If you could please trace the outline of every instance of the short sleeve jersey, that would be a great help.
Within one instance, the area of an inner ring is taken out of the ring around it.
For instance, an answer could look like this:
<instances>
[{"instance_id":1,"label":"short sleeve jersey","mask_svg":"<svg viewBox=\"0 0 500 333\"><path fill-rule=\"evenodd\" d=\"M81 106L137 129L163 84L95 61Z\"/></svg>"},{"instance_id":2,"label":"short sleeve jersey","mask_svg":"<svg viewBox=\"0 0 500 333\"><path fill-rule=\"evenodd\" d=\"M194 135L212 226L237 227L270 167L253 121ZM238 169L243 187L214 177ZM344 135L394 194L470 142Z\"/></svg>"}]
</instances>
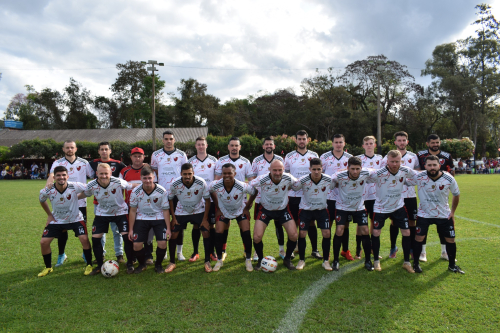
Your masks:
<instances>
[{"instance_id":1,"label":"short sleeve jersey","mask_svg":"<svg viewBox=\"0 0 500 333\"><path fill-rule=\"evenodd\" d=\"M342 156L338 159L334 154L332 150L321 155L321 159L323 166L323 173L331 176L337 172L343 169L347 169L349 158L353 156L347 152L343 152ZM329 193L328 196L328 200L337 200L338 194L338 188L334 187Z\"/></svg>"},{"instance_id":2,"label":"short sleeve jersey","mask_svg":"<svg viewBox=\"0 0 500 333\"><path fill-rule=\"evenodd\" d=\"M436 155L439 158L439 162L441 166L440 170L443 171L449 172L453 170L454 170L454 164L452 156L448 153L443 151L441 151ZM422 169L424 168L425 164L425 158L430 155L431 155L428 149L426 150L417 152L419 163Z\"/></svg>"},{"instance_id":3,"label":"short sleeve jersey","mask_svg":"<svg viewBox=\"0 0 500 333\"><path fill-rule=\"evenodd\" d=\"M365 186L369 185L368 183L373 183L375 178L370 178L370 176L375 176L377 171L378 170L362 168L359 177L356 179L351 179L347 170L338 172L332 176L332 181L333 185L337 185L339 192L336 202L336 209L347 211L361 211L365 209L364 200Z\"/></svg>"},{"instance_id":4,"label":"short sleeve jersey","mask_svg":"<svg viewBox=\"0 0 500 333\"><path fill-rule=\"evenodd\" d=\"M155 184L155 187L151 193L146 193L141 184L131 191L130 200L130 207L134 207L137 208L136 217L137 220L163 220L164 218L163 211L170 209L167 191L160 185Z\"/></svg>"},{"instance_id":5,"label":"short sleeve jersey","mask_svg":"<svg viewBox=\"0 0 500 333\"><path fill-rule=\"evenodd\" d=\"M284 163L283 157L273 154L273 158L269 161L265 158L264 154L255 158L252 163L252 172L256 178L257 177L269 173L269 169L270 165L274 160L278 160ZM260 203L260 190L255 200L256 203Z\"/></svg>"},{"instance_id":6,"label":"short sleeve jersey","mask_svg":"<svg viewBox=\"0 0 500 333\"><path fill-rule=\"evenodd\" d=\"M455 179L448 172L443 172L442 176L435 180L429 177L427 171L421 171L416 177L419 200L420 201L417 216L425 218L448 218L451 212L448 200L449 193L451 192L453 196L458 196L460 193L458 185Z\"/></svg>"},{"instance_id":7,"label":"short sleeve jersey","mask_svg":"<svg viewBox=\"0 0 500 333\"><path fill-rule=\"evenodd\" d=\"M210 193L214 193L217 197L219 209L224 217L229 219L233 219L241 215L245 207L245 199L247 194L251 195L255 193L255 189L251 186L243 182L239 181L235 179L235 182L229 193L226 189L223 182L225 180L221 179L212 183L209 188Z\"/></svg>"},{"instance_id":8,"label":"short sleeve jersey","mask_svg":"<svg viewBox=\"0 0 500 333\"><path fill-rule=\"evenodd\" d=\"M269 173L266 175L262 175L251 181L250 185L256 189L260 189L261 193L261 205L266 209L272 211L282 210L286 208L288 204L288 191L297 180L297 179L290 174L286 173L283 173L281 181L277 184L273 182L270 174Z\"/></svg>"},{"instance_id":9,"label":"short sleeve jersey","mask_svg":"<svg viewBox=\"0 0 500 333\"><path fill-rule=\"evenodd\" d=\"M367 168L376 170L381 168L381 161L383 158L380 154L375 154L370 157L365 154L356 156L361 159L362 163L362 168ZM376 196L376 183L369 183L365 185L364 194L364 200L375 200Z\"/></svg>"},{"instance_id":10,"label":"short sleeve jersey","mask_svg":"<svg viewBox=\"0 0 500 333\"><path fill-rule=\"evenodd\" d=\"M50 173L54 172L55 167L60 166L64 166L68 170L68 174L69 178L68 181L73 182L87 183L87 178L93 178L93 171L88 161L82 158L78 157L72 163L64 157L57 160L51 165ZM87 200L82 198L79 202L79 207L87 207Z\"/></svg>"},{"instance_id":11,"label":"short sleeve jersey","mask_svg":"<svg viewBox=\"0 0 500 333\"><path fill-rule=\"evenodd\" d=\"M39 200L43 204L48 198L51 202L52 208L52 214L56 220L49 223L54 224L62 224L83 221L83 216L79 209L78 194L85 191L86 187L86 183L74 182L67 182L67 187L63 192L59 192L55 185L50 189L45 188L40 191Z\"/></svg>"},{"instance_id":12,"label":"short sleeve jersey","mask_svg":"<svg viewBox=\"0 0 500 333\"><path fill-rule=\"evenodd\" d=\"M93 171L93 178L97 178L97 168L99 164L103 163L107 163L110 167L112 172L112 176L115 177L119 177L120 171L126 167L126 165L125 164L118 160L111 159L108 161L104 162L100 159L95 159L89 163ZM93 200L94 205L97 205L97 201L95 197L94 198L94 202Z\"/></svg>"},{"instance_id":13,"label":"short sleeve jersey","mask_svg":"<svg viewBox=\"0 0 500 333\"><path fill-rule=\"evenodd\" d=\"M132 185L124 180L112 176L110 179L110 183L105 187L100 185L97 179L94 180L88 183L84 194L88 196L94 195L94 196L98 203L96 207L95 216L116 216L128 214L128 207L124 199L122 190L128 190L132 189Z\"/></svg>"},{"instance_id":14,"label":"short sleeve jersey","mask_svg":"<svg viewBox=\"0 0 500 333\"><path fill-rule=\"evenodd\" d=\"M196 155L192 157L187 161L193 166L193 171L195 175L204 179L207 184L213 183L214 179L215 171L217 160L214 156L208 155L204 160L200 160Z\"/></svg>"},{"instance_id":15,"label":"short sleeve jersey","mask_svg":"<svg viewBox=\"0 0 500 333\"><path fill-rule=\"evenodd\" d=\"M135 169L131 166L127 166L126 168L122 169L119 175L119 179L123 179L129 183L134 184L142 184L141 177L141 173L143 166L139 169ZM126 191L125 192L125 201L129 206L130 202L130 197L132 190L128 190ZM154 174L154 180L156 183L157 179L156 174Z\"/></svg>"},{"instance_id":16,"label":"short sleeve jersey","mask_svg":"<svg viewBox=\"0 0 500 333\"><path fill-rule=\"evenodd\" d=\"M302 197L299 205L299 209L308 210L322 210L327 208L327 196L330 189L331 189L332 181L330 176L323 174L322 173L321 178L317 183L313 181L310 173L309 175L303 176L297 181L293 184L292 188L296 190L302 189Z\"/></svg>"},{"instance_id":17,"label":"short sleeve jersey","mask_svg":"<svg viewBox=\"0 0 500 333\"><path fill-rule=\"evenodd\" d=\"M175 179L181 175L181 166L188 161L186 154L182 151L178 149L174 149L172 152L168 153L163 148L153 152L151 160L151 167L158 172L158 183L163 187L168 190L174 179Z\"/></svg>"},{"instance_id":18,"label":"short sleeve jersey","mask_svg":"<svg viewBox=\"0 0 500 333\"><path fill-rule=\"evenodd\" d=\"M401 166L405 166L410 168L411 169L415 170L419 170L420 166L417 155L411 152L408 151L402 156L401 161ZM404 185L403 188L403 198L415 198L416 196L415 188L414 186L410 186ZM382 161L381 163L381 167L383 167L387 165L387 156L385 156Z\"/></svg>"},{"instance_id":19,"label":"short sleeve jersey","mask_svg":"<svg viewBox=\"0 0 500 333\"><path fill-rule=\"evenodd\" d=\"M310 160L319 157L317 153L309 150L307 150L303 155L296 150L291 152L286 155L284 164L285 172L290 173L294 178L298 179L310 173L309 166L310 168ZM295 191L291 189L289 192L289 197L302 197L302 190Z\"/></svg>"},{"instance_id":20,"label":"short sleeve jersey","mask_svg":"<svg viewBox=\"0 0 500 333\"><path fill-rule=\"evenodd\" d=\"M194 180L190 187L187 187L182 181L181 176L175 179L170 186L169 196L169 200L173 200L176 195L179 201L176 206L175 215L188 215L201 213L205 211L205 203L204 199L209 199L210 195L208 190L208 186L202 177L194 176Z\"/></svg>"},{"instance_id":21,"label":"short sleeve jersey","mask_svg":"<svg viewBox=\"0 0 500 333\"><path fill-rule=\"evenodd\" d=\"M246 178L254 177L256 176L252 171L252 167L250 161L244 157L240 156L236 159L231 159L230 155L226 155L218 160L216 164L215 171L215 175L222 176L222 166L227 163L230 163L234 165L236 169L236 174L235 179L244 182Z\"/></svg>"}]
</instances>

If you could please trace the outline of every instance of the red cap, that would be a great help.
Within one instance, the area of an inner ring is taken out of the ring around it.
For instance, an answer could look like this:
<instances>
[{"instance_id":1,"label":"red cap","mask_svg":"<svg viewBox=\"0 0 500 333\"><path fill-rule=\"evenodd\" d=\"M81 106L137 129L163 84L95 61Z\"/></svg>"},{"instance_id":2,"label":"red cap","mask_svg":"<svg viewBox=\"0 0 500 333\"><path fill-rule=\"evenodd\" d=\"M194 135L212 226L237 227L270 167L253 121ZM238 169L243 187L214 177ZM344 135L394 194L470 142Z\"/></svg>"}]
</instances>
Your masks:
<instances>
[{"instance_id":1,"label":"red cap","mask_svg":"<svg viewBox=\"0 0 500 333\"><path fill-rule=\"evenodd\" d=\"M134 147L131 151L131 155L135 153L139 153L144 155L144 151L143 149L138 147Z\"/></svg>"}]
</instances>

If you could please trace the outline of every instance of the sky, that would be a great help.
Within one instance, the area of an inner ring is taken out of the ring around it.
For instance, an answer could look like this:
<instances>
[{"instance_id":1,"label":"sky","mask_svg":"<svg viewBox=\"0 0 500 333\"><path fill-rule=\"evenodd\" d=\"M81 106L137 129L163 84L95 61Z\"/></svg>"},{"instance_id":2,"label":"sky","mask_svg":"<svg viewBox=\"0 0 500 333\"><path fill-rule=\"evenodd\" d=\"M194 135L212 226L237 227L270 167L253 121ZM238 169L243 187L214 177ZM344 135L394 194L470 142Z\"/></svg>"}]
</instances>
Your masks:
<instances>
[{"instance_id":1,"label":"sky","mask_svg":"<svg viewBox=\"0 0 500 333\"><path fill-rule=\"evenodd\" d=\"M472 35L477 1L463 0L362 0L317 0L231 1L217 0L145 1L3 0L0 11L0 119L14 94L26 92L24 85L32 85L38 91L47 88L62 91L72 77L97 96L112 96L109 88L117 76L116 64L130 60L141 61L154 60L165 63L165 67L159 67L159 75L166 83L163 93L176 92L181 79L193 78L207 85L207 91L224 101L291 87L300 95L300 81L315 75L316 68L325 70L331 66L339 71L352 62L381 54L406 66L419 84L427 86L432 79L419 76L435 46ZM494 16L500 20L500 0L489 0Z\"/></svg>"}]
</instances>

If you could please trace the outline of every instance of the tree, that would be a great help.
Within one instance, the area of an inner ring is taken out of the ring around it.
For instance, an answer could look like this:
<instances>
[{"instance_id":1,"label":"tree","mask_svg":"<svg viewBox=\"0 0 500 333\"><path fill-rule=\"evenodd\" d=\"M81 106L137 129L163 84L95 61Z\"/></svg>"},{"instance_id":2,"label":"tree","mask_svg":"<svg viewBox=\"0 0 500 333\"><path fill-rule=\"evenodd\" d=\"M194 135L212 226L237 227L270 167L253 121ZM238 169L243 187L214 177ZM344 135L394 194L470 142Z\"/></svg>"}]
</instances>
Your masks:
<instances>
[{"instance_id":1,"label":"tree","mask_svg":"<svg viewBox=\"0 0 500 333\"><path fill-rule=\"evenodd\" d=\"M134 119L136 119L136 127L151 128L152 126L152 86L153 80L152 76L147 75L144 79L143 85L139 95L140 98L134 109ZM155 75L155 110L157 115L161 105L160 101L163 95L161 91L165 85L165 81L160 79L159 75Z\"/></svg>"},{"instance_id":2,"label":"tree","mask_svg":"<svg viewBox=\"0 0 500 333\"><path fill-rule=\"evenodd\" d=\"M72 78L70 78L70 84L64 88L65 94L63 103L67 110L65 122L68 129L95 129L99 127L99 122L97 118L89 109L93 104L93 100L91 96L91 92L85 88L78 82Z\"/></svg>"}]
</instances>

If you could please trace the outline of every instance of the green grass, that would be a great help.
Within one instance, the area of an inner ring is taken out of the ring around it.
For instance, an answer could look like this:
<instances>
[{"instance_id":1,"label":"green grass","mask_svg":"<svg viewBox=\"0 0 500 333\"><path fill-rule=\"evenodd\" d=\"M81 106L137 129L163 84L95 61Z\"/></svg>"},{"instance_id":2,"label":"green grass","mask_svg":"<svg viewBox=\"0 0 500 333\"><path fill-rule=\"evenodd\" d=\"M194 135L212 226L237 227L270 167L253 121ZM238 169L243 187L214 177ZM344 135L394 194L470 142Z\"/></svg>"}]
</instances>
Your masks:
<instances>
[{"instance_id":1,"label":"green grass","mask_svg":"<svg viewBox=\"0 0 500 333\"><path fill-rule=\"evenodd\" d=\"M140 275L126 275L124 268L116 277L109 279L99 276L89 277L83 275L84 264L81 258L81 245L71 232L67 248L69 261L44 278L36 277L43 268L39 242L46 218L38 202L38 191L44 186L44 181L0 181L0 329L7 331L195 331L203 332L270 331L277 329L290 308L307 289L337 273L340 277L325 288L312 303L297 330L303 332L346 331L384 332L388 331L429 332L449 331L494 332L500 327L499 301L500 267L498 256L500 245L500 228L461 219L456 219L458 263L467 274L461 276L447 272L447 262L440 259L440 244L434 227L430 228L427 251L429 262L421 264L424 274L409 274L402 269L402 253L395 259L388 259L389 244L388 227L382 231L382 272L367 272L358 264L341 260L341 267L351 267L348 273L326 272L321 267L321 261L308 257L304 271L289 272L281 265L274 274L245 271L240 237L235 223L231 226L228 247L228 258L220 272L205 274L202 262L181 262L173 273L157 275L151 268ZM462 175L457 177L462 193L457 215L500 226L498 218L500 175ZM264 254L277 256L277 244L272 223L264 238ZM192 250L189 226L185 236L184 255L189 256ZM108 237L108 257L114 255L112 237ZM52 245L54 264L57 258L57 245L55 241ZM355 247L354 234L351 230L351 248Z\"/></svg>"}]
</instances>

